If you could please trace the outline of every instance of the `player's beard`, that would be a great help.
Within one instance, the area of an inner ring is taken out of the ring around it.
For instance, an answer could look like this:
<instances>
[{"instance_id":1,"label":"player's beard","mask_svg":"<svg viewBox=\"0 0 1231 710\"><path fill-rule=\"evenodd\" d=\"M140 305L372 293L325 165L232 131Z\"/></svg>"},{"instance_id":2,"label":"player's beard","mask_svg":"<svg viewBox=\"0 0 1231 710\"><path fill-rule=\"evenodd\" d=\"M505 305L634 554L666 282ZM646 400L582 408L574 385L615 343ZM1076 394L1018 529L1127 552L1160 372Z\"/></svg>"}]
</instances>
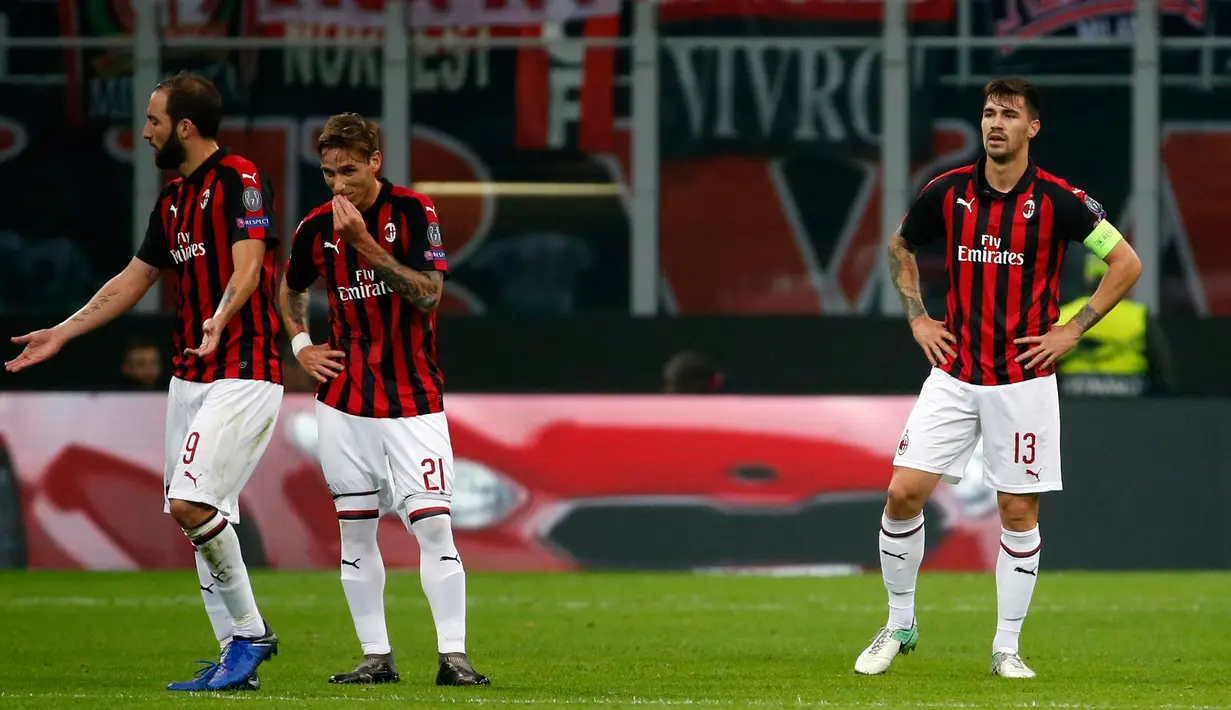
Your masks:
<instances>
[{"instance_id":1,"label":"player's beard","mask_svg":"<svg viewBox=\"0 0 1231 710\"><path fill-rule=\"evenodd\" d=\"M154 158L155 164L159 169L168 170L178 169L186 160L186 149L175 133L171 132L167 141L161 149L156 148Z\"/></svg>"}]
</instances>

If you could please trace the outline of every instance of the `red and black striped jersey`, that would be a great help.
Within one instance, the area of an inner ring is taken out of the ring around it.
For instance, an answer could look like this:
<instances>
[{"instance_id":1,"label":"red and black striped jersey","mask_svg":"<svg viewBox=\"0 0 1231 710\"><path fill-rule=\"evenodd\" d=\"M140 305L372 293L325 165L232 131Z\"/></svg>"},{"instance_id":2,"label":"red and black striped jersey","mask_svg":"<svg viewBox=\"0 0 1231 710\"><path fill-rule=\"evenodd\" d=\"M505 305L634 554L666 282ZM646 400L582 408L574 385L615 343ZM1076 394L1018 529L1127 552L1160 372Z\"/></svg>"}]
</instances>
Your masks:
<instances>
[{"instance_id":1,"label":"red and black striped jersey","mask_svg":"<svg viewBox=\"0 0 1231 710\"><path fill-rule=\"evenodd\" d=\"M1014 339L1044 334L1058 318L1060 274L1067 245L1085 240L1107 216L1102 206L1084 192L1031 164L1019 181L1007 194L995 190L985 181L985 156L975 164L952 170L933 179L919 194L899 229L902 238L914 248L945 237L948 289L945 325L956 338L956 359L941 366L950 375L975 385L1004 385L1053 373L1055 366L1028 371L1014 359L1029 347L1015 344Z\"/></svg>"},{"instance_id":2,"label":"red and black striped jersey","mask_svg":"<svg viewBox=\"0 0 1231 710\"><path fill-rule=\"evenodd\" d=\"M326 404L351 415L381 418L401 418L443 411L444 380L436 356L436 311L422 312L383 282L355 249L333 233L332 201L313 210L297 228L286 268L286 284L291 291L304 292L320 277L324 278L329 300L330 345L345 354L345 372L317 387L317 399ZM382 180L377 200L362 213L369 235L404 266L421 271L438 271L449 276L435 205L427 196Z\"/></svg>"},{"instance_id":3,"label":"red and black striped jersey","mask_svg":"<svg viewBox=\"0 0 1231 710\"><path fill-rule=\"evenodd\" d=\"M145 238L136 256L149 265L173 272L171 280L176 286L178 324L173 336L174 376L192 382L210 382L221 379L250 379L281 383L283 374L278 349L280 327L274 293L277 241L271 184L251 161L220 148L189 176L175 179L165 186L150 216ZM200 346L204 321L213 316L234 271L233 245L248 239L263 240L266 248L258 286L247 302L228 323L214 352L203 358L184 354L185 349Z\"/></svg>"}]
</instances>

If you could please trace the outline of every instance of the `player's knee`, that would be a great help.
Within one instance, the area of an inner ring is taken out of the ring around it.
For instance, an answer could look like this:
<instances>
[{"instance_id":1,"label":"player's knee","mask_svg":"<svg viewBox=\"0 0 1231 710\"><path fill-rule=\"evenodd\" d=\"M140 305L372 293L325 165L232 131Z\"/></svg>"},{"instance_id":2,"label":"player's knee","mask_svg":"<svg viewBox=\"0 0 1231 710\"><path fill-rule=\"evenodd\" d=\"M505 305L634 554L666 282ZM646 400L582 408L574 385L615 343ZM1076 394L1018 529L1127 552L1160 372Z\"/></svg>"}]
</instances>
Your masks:
<instances>
[{"instance_id":1,"label":"player's knee","mask_svg":"<svg viewBox=\"0 0 1231 710\"><path fill-rule=\"evenodd\" d=\"M887 490L886 511L890 518L897 520L906 520L915 517L921 513L935 483L922 476L912 475L917 472L902 472L901 469L896 469Z\"/></svg>"},{"instance_id":2,"label":"player's knee","mask_svg":"<svg viewBox=\"0 0 1231 710\"><path fill-rule=\"evenodd\" d=\"M1006 529L1017 532L1024 532L1034 529L1038 522L1039 498L1037 494L1023 495L1000 493L998 497L999 509L1002 525Z\"/></svg>"},{"instance_id":3,"label":"player's knee","mask_svg":"<svg viewBox=\"0 0 1231 710\"><path fill-rule=\"evenodd\" d=\"M430 550L451 549L453 545L450 516L446 514L439 514L413 521L410 526L422 549Z\"/></svg>"},{"instance_id":4,"label":"player's knee","mask_svg":"<svg viewBox=\"0 0 1231 710\"><path fill-rule=\"evenodd\" d=\"M178 499L170 499L169 504L170 514L183 529L190 530L201 526L217 512L212 506L196 502Z\"/></svg>"}]
</instances>

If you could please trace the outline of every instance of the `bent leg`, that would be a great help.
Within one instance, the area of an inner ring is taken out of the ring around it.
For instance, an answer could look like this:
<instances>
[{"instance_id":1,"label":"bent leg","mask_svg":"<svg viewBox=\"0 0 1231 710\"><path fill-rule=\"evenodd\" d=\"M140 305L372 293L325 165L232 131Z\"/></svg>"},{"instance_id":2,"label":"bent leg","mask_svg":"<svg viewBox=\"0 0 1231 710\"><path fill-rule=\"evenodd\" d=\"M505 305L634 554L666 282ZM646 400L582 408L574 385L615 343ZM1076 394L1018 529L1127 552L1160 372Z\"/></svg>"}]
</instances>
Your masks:
<instances>
[{"instance_id":1,"label":"bent leg","mask_svg":"<svg viewBox=\"0 0 1231 710\"><path fill-rule=\"evenodd\" d=\"M231 525L239 519L238 498L268 444L281 404L282 386L260 381L226 380L208 384L185 383L195 412L186 426L187 431L170 465L170 479L166 488L167 508L197 549L233 622L234 636L251 639L266 636L266 627L256 605L238 537Z\"/></svg>"},{"instance_id":2,"label":"bent leg","mask_svg":"<svg viewBox=\"0 0 1231 710\"><path fill-rule=\"evenodd\" d=\"M879 557L889 605L888 620L855 662L855 672L871 675L885 673L897 655L911 652L919 641L915 614L915 590L925 548L924 507L940 479L959 480L978 440L980 429L976 406L968 385L935 368L923 386L906 424L893 461L894 467L878 537Z\"/></svg>"}]
</instances>

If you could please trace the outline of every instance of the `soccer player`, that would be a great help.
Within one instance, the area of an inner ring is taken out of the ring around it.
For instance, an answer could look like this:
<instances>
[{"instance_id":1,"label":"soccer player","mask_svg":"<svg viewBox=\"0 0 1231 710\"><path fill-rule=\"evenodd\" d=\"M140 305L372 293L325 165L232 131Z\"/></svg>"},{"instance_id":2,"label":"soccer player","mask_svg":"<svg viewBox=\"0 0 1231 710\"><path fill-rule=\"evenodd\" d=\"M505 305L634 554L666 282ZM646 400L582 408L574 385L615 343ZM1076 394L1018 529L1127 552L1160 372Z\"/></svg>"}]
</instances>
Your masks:
<instances>
[{"instance_id":1,"label":"soccer player","mask_svg":"<svg viewBox=\"0 0 1231 710\"><path fill-rule=\"evenodd\" d=\"M277 350L279 328L274 298L276 232L272 220L272 190L259 169L250 161L218 146L216 140L222 116L222 100L216 88L203 76L181 74L160 83L150 97L143 137L153 146L155 165L181 174L165 186L149 218L145 240L126 268L104 285L82 309L55 327L12 338L26 348L5 367L16 372L54 356L68 341L101 326L132 308L165 270L177 291L178 325L173 334L174 357L167 412L164 479L165 507L193 544L202 598L221 649L218 663L207 662L194 679L169 685L168 690L235 690L259 688L256 667L277 652L278 639L259 613L233 525L239 521L238 497L268 444L283 396L281 365Z\"/></svg>"},{"instance_id":2,"label":"soccer player","mask_svg":"<svg viewBox=\"0 0 1231 710\"><path fill-rule=\"evenodd\" d=\"M1028 81L1014 78L991 81L984 89L982 136L986 157L933 179L920 193L889 244L889 265L916 340L933 366L899 440L879 536L880 561L889 600L889 619L858 658L854 669L861 674L883 674L897 655L915 649L919 634L915 618L915 588L924 549L924 506L939 481L959 481L980 436L983 440L986 484L997 492L1002 532L996 575L998 622L992 645L992 674L1012 678L1035 677L1019 655L1019 637L1040 570L1039 493L1061 490L1060 421L1054 362L1125 296L1140 274L1140 260L1093 198L1033 164L1028 144L1040 131L1038 94ZM1067 246L1078 241L1108 264L1108 272L1086 306L1067 324L1057 327L1060 268ZM947 313L943 322L932 319L923 307L915 249L944 237L948 279Z\"/></svg>"},{"instance_id":3,"label":"soccer player","mask_svg":"<svg viewBox=\"0 0 1231 710\"><path fill-rule=\"evenodd\" d=\"M331 676L330 683L385 683L399 680L388 636L384 610L385 571L377 540L379 518L394 509L420 545L420 579L436 625L438 649L437 685L487 685L490 681L471 667L465 652L465 571L452 534L450 508L454 477L453 456L443 400L443 380L436 356L436 310L448 271L436 209L430 198L376 177L381 165L379 126L354 113L330 117L317 141L322 173L334 197L308 214L297 229L279 293L283 315L297 360L319 382L316 406L322 469L336 505L341 541L341 581L365 659L352 671ZM307 290L321 276L328 292L331 333L328 344L313 345L309 334Z\"/></svg>"}]
</instances>

